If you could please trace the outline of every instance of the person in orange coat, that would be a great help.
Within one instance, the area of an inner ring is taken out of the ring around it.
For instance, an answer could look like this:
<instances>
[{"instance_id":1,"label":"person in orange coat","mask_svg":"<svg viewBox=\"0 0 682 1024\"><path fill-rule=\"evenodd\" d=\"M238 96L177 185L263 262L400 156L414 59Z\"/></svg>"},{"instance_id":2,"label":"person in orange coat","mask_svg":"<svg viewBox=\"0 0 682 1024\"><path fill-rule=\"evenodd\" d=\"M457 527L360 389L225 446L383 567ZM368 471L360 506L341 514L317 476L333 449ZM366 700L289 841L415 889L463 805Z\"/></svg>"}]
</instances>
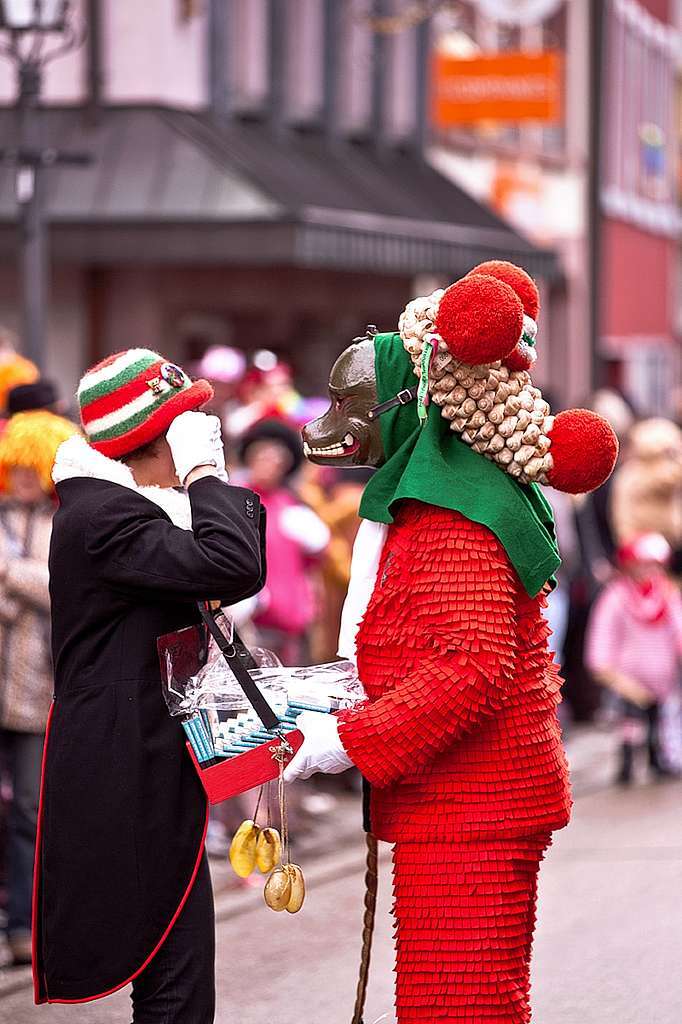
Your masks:
<instances>
[{"instance_id":1,"label":"person in orange coat","mask_svg":"<svg viewBox=\"0 0 682 1024\"><path fill-rule=\"evenodd\" d=\"M612 469L618 446L608 425L593 414L574 409L555 418L528 376L535 336L538 291L525 273L505 263L485 265L449 289L411 303L401 318L400 332L364 338L341 355L330 375L331 410L305 430L306 454L315 461L381 466L365 489L338 652L347 657L354 647L367 702L336 717L306 712L297 720L306 740L284 775L288 779L357 766L371 787L371 830L378 839L393 843L397 963L396 1000L398 1024L450 1021L522 1024L530 1020L529 977L539 863L554 831L569 822L570 792L557 715L560 680L548 649L543 607L558 561L550 508L537 487L539 481L571 492L599 485ZM411 386L415 370L422 385Z\"/></svg>"}]
</instances>

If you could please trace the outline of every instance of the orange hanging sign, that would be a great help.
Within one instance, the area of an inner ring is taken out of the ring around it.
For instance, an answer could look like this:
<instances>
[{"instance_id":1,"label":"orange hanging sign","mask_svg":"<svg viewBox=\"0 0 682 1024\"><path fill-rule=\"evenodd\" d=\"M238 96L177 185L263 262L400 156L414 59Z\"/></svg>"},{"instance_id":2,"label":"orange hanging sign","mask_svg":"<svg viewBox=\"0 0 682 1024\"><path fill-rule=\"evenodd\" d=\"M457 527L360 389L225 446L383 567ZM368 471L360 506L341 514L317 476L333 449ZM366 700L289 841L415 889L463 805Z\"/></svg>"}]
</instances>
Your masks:
<instances>
[{"instance_id":1,"label":"orange hanging sign","mask_svg":"<svg viewBox=\"0 0 682 1024\"><path fill-rule=\"evenodd\" d=\"M435 53L432 81L432 115L434 124L440 128L486 121L518 122L522 121L559 122L562 116L562 55L558 50L534 53L520 52L505 52L465 58L457 58L441 52Z\"/></svg>"}]
</instances>

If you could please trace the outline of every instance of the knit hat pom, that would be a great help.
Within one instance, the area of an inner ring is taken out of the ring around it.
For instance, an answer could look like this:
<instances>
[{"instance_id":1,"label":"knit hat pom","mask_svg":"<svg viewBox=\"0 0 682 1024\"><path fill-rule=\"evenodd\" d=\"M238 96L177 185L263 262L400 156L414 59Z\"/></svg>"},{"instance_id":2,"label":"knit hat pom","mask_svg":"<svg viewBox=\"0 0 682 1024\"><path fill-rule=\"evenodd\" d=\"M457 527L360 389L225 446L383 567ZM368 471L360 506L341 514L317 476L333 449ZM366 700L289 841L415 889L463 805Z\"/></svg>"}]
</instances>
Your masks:
<instances>
[{"instance_id":1,"label":"knit hat pom","mask_svg":"<svg viewBox=\"0 0 682 1024\"><path fill-rule=\"evenodd\" d=\"M553 467L547 475L549 485L561 491L573 494L587 493L601 486L611 474L615 465L619 449L617 437L607 421L592 411L581 409L570 409L556 415L550 434Z\"/></svg>"},{"instance_id":2,"label":"knit hat pom","mask_svg":"<svg viewBox=\"0 0 682 1024\"><path fill-rule=\"evenodd\" d=\"M523 304L524 312L537 322L540 306L538 287L528 273L521 268L507 261L495 260L482 263L469 272L468 277L475 275L485 275L493 277L511 287Z\"/></svg>"},{"instance_id":3,"label":"knit hat pom","mask_svg":"<svg viewBox=\"0 0 682 1024\"><path fill-rule=\"evenodd\" d=\"M477 365L493 363L503 359L514 350L522 333L524 309L521 300L510 286L488 275L477 274L468 276L449 287L441 297L434 326L455 358L468 365Z\"/></svg>"}]
</instances>

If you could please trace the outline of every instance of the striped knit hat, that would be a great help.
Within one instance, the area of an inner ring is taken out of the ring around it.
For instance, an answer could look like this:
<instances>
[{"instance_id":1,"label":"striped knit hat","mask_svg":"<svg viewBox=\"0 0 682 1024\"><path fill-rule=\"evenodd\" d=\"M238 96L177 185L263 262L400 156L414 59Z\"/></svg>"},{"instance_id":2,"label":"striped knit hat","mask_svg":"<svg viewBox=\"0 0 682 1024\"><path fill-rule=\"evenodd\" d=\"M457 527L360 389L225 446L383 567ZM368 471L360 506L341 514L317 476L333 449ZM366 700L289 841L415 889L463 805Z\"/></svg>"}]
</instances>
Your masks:
<instances>
[{"instance_id":1,"label":"striped knit hat","mask_svg":"<svg viewBox=\"0 0 682 1024\"><path fill-rule=\"evenodd\" d=\"M92 447L108 457L117 458L127 454L159 437L182 412L199 408L213 397L213 389L206 380L192 381L181 368L149 349L129 349L109 357L86 372L80 383L77 394L84 431Z\"/></svg>"}]
</instances>

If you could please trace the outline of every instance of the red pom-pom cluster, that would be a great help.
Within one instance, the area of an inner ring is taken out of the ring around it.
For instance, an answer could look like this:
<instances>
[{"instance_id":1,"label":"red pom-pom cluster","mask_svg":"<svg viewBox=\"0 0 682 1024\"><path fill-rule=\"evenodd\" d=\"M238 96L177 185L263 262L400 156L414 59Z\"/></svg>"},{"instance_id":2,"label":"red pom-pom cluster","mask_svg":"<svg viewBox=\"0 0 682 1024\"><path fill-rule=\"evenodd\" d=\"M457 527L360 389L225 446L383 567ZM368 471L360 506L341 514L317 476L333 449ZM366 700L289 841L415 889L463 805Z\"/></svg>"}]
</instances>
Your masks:
<instances>
[{"instance_id":1,"label":"red pom-pom cluster","mask_svg":"<svg viewBox=\"0 0 682 1024\"><path fill-rule=\"evenodd\" d=\"M520 299L523 305L525 314L537 321L540 306L538 289L532 278L521 268L507 261L493 260L479 264L466 276L479 275L485 275L493 277L503 282L513 289Z\"/></svg>"},{"instance_id":2,"label":"red pom-pom cluster","mask_svg":"<svg viewBox=\"0 0 682 1024\"><path fill-rule=\"evenodd\" d=\"M549 484L558 490L573 494L586 493L599 487L607 480L613 470L618 454L618 439L607 421L592 411L581 409L573 409L559 413L556 417L550 434L552 455L554 466L548 477Z\"/></svg>"},{"instance_id":3,"label":"red pom-pom cluster","mask_svg":"<svg viewBox=\"0 0 682 1024\"><path fill-rule=\"evenodd\" d=\"M518 343L523 326L523 307L520 299L510 286L492 277L478 274L465 277L448 288L441 299L434 326L455 358L469 365L487 364L503 359L511 353Z\"/></svg>"}]
</instances>

